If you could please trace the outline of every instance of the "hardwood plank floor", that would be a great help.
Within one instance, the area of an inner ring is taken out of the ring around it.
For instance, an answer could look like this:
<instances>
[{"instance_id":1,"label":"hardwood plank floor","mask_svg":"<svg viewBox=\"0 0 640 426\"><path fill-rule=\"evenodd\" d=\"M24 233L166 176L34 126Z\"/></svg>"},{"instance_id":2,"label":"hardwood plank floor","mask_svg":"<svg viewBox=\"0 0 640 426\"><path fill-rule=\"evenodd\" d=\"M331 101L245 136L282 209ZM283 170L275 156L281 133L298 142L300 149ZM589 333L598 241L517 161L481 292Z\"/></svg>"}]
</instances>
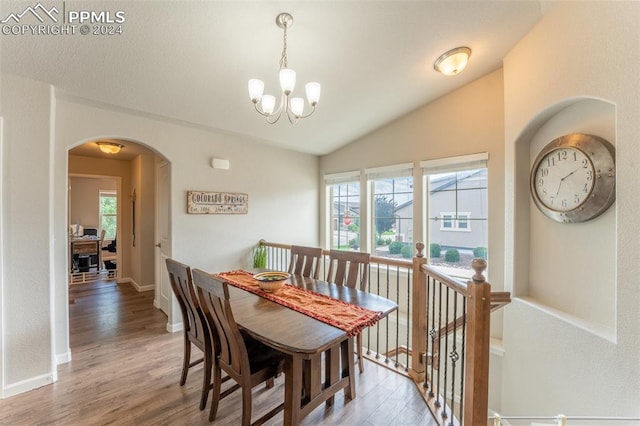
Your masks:
<instances>
[{"instance_id":1,"label":"hardwood plank floor","mask_svg":"<svg viewBox=\"0 0 640 426\"><path fill-rule=\"evenodd\" d=\"M166 315L153 307L153 292L138 293L128 284L118 284L113 280L70 286L70 340L73 361L58 367L58 381L50 385L0 401L0 425L207 425L210 400L204 412L198 410L202 376L202 364L191 369L185 386L179 386L179 382L183 352L182 333L166 333ZM365 372L356 377L357 398L346 401L341 391L332 407L320 406L302 421L302 425L436 425L413 383L408 379L366 360ZM254 388L253 419L257 418L282 400L284 377L279 377L273 389ZM240 425L241 413L241 394L237 392L221 401L215 425ZM281 413L266 424L282 425ZM201 355L195 346L192 350L194 359Z\"/></svg>"}]
</instances>

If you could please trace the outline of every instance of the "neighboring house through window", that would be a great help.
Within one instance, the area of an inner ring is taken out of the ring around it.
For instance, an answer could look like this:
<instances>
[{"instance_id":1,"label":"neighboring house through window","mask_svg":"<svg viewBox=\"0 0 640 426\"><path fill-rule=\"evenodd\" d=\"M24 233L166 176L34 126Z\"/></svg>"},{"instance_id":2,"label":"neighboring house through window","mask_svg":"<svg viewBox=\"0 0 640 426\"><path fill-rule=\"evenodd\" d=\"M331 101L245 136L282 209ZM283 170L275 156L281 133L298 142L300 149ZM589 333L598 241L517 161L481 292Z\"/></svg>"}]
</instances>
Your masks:
<instances>
[{"instance_id":1,"label":"neighboring house through window","mask_svg":"<svg viewBox=\"0 0 640 426\"><path fill-rule=\"evenodd\" d=\"M429 263L440 268L449 275L465 278L470 278L473 274L470 261L475 257L487 257L488 247L488 195L487 164L488 154L483 153L421 162L425 179L427 207L426 224L429 256Z\"/></svg>"}]
</instances>

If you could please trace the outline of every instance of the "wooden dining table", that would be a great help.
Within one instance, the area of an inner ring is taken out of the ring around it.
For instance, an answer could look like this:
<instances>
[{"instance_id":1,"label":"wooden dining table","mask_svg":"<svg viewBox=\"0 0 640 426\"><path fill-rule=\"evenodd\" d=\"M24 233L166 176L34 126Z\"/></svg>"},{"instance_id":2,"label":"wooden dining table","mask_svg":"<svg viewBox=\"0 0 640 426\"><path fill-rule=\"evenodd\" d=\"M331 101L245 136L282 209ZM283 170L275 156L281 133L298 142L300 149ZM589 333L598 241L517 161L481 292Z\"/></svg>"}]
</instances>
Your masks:
<instances>
[{"instance_id":1,"label":"wooden dining table","mask_svg":"<svg viewBox=\"0 0 640 426\"><path fill-rule=\"evenodd\" d=\"M295 425L313 410L323 403L332 404L335 394L344 388L346 398L355 399L355 378L350 373L354 358L353 340L345 331L248 291L229 285L230 299L235 319L240 328L261 342L286 354L284 370L285 376L284 425ZM291 276L287 282L298 287L374 311L382 313L380 318L384 318L397 309L397 304L385 298L362 291L301 276ZM324 370L322 366L322 357L324 353Z\"/></svg>"}]
</instances>

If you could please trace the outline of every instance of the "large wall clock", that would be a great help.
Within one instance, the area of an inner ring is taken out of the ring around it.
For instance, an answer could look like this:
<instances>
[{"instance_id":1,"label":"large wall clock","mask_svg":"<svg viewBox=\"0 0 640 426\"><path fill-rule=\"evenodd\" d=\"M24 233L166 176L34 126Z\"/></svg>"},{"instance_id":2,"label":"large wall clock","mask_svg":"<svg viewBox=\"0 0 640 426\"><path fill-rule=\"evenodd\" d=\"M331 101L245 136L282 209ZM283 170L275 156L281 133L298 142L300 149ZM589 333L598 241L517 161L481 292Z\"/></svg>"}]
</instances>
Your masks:
<instances>
[{"instance_id":1,"label":"large wall clock","mask_svg":"<svg viewBox=\"0 0 640 426\"><path fill-rule=\"evenodd\" d=\"M553 220L563 223L574 223L588 221L600 215L610 207L615 199L615 149L609 142L597 136L575 133L562 136L547 144L539 153L532 166L530 178L530 189L535 204L541 212Z\"/></svg>"}]
</instances>

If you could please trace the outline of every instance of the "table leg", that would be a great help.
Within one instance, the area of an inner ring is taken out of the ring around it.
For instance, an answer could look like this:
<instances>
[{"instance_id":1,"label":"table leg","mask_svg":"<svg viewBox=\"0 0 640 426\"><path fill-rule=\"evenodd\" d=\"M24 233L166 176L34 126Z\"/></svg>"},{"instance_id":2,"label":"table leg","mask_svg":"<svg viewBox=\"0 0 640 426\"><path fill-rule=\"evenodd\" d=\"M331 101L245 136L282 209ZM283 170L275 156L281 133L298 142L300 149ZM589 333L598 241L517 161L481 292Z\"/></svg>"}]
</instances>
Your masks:
<instances>
[{"instance_id":1,"label":"table leg","mask_svg":"<svg viewBox=\"0 0 640 426\"><path fill-rule=\"evenodd\" d=\"M345 396L350 399L354 399L356 396L355 384L354 365L354 342L355 338L349 338L341 343L342 367L342 377L348 376L349 381L349 385L345 389Z\"/></svg>"},{"instance_id":2,"label":"table leg","mask_svg":"<svg viewBox=\"0 0 640 426\"><path fill-rule=\"evenodd\" d=\"M284 369L285 375L285 389L284 412L283 425L288 426L297 425L300 420L301 402L303 375L302 358L296 355L286 356Z\"/></svg>"},{"instance_id":3,"label":"table leg","mask_svg":"<svg viewBox=\"0 0 640 426\"><path fill-rule=\"evenodd\" d=\"M328 388L340 381L341 377L340 370L340 351L337 346L330 349L325 352L325 388ZM326 400L326 405L329 406L333 405L335 397L332 396Z\"/></svg>"}]
</instances>

